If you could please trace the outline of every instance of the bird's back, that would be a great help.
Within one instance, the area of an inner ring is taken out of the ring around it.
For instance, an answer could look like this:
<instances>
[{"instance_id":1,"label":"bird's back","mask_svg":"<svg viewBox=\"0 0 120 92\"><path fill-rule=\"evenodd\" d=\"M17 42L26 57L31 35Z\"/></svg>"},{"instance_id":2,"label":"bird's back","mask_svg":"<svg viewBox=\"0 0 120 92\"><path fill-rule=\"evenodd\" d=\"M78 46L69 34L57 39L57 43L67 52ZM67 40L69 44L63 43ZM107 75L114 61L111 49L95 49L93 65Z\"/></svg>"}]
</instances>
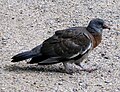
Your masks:
<instances>
[{"instance_id":1,"label":"bird's back","mask_svg":"<svg viewBox=\"0 0 120 92\"><path fill-rule=\"evenodd\" d=\"M60 56L61 57L70 57L74 54L78 53L79 51L82 54L85 50L86 52L86 50L90 44L91 42L91 46L94 46L92 45L94 42L93 36L86 30L86 27L75 27L71 28L63 30L59 30L55 32L55 35L54 35L48 39L44 41L42 45L44 46L41 48L41 52L42 54L54 57ZM90 47L92 48L94 47Z\"/></svg>"}]
</instances>

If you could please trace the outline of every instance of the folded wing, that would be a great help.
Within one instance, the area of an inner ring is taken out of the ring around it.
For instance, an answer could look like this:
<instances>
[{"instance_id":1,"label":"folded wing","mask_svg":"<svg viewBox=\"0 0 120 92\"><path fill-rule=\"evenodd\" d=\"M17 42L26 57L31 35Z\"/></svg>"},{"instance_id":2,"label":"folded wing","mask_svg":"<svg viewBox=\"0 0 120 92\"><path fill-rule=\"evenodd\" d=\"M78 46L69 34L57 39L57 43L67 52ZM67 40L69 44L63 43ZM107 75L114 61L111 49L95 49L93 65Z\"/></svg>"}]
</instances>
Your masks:
<instances>
[{"instance_id":1,"label":"folded wing","mask_svg":"<svg viewBox=\"0 0 120 92\"><path fill-rule=\"evenodd\" d=\"M43 42L43 45L41 49L41 53L44 55L46 55L50 57L57 57L65 59L71 59L78 56L79 55L81 55L85 53L92 48L92 42L88 33L84 32L84 30L81 31L81 27L80 29L72 29L62 30L56 31L55 35Z\"/></svg>"}]
</instances>

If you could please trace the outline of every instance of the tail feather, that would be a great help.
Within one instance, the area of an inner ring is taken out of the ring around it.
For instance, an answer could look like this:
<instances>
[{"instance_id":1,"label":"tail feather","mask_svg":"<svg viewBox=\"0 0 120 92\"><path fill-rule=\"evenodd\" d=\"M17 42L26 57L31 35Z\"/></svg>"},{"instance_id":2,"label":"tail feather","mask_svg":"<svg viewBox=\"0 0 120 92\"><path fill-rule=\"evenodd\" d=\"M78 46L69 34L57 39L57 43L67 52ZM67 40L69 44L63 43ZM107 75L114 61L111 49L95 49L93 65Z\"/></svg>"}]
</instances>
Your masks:
<instances>
[{"instance_id":1,"label":"tail feather","mask_svg":"<svg viewBox=\"0 0 120 92\"><path fill-rule=\"evenodd\" d=\"M52 57L50 58L49 58L38 63L38 65L48 65L53 64L60 63L59 58L57 57Z\"/></svg>"},{"instance_id":2,"label":"tail feather","mask_svg":"<svg viewBox=\"0 0 120 92\"><path fill-rule=\"evenodd\" d=\"M27 63L31 64L38 63L48 58L49 57L41 55L39 56L33 57L30 62Z\"/></svg>"},{"instance_id":3,"label":"tail feather","mask_svg":"<svg viewBox=\"0 0 120 92\"><path fill-rule=\"evenodd\" d=\"M31 51L27 51L16 55L11 58L14 59L10 62L17 62L27 59L31 58L35 56L37 56L37 54L36 54Z\"/></svg>"},{"instance_id":4,"label":"tail feather","mask_svg":"<svg viewBox=\"0 0 120 92\"><path fill-rule=\"evenodd\" d=\"M38 63L38 65L44 65L55 64L60 62L59 59L59 57L51 57L51 58L47 56L41 55L42 56L33 57L30 62L27 63L31 64Z\"/></svg>"}]
</instances>

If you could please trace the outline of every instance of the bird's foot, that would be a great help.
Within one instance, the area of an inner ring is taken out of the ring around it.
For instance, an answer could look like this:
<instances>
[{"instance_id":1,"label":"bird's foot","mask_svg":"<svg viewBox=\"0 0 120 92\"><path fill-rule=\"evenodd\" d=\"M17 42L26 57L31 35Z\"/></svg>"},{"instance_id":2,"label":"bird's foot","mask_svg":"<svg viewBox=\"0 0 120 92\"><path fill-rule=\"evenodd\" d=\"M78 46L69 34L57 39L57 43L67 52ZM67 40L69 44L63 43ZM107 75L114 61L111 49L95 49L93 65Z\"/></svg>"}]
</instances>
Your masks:
<instances>
[{"instance_id":1,"label":"bird's foot","mask_svg":"<svg viewBox=\"0 0 120 92\"><path fill-rule=\"evenodd\" d=\"M75 66L71 66L69 63L65 62L63 64L65 68L66 73L69 74L73 74L75 72L74 67Z\"/></svg>"},{"instance_id":2,"label":"bird's foot","mask_svg":"<svg viewBox=\"0 0 120 92\"><path fill-rule=\"evenodd\" d=\"M83 68L79 71L85 71L90 73L98 69L96 68L91 68L85 69Z\"/></svg>"},{"instance_id":3,"label":"bird's foot","mask_svg":"<svg viewBox=\"0 0 120 92\"><path fill-rule=\"evenodd\" d=\"M73 69L65 69L66 73L72 75L74 73Z\"/></svg>"},{"instance_id":4,"label":"bird's foot","mask_svg":"<svg viewBox=\"0 0 120 92\"><path fill-rule=\"evenodd\" d=\"M98 69L96 68L84 68L81 64L79 65L82 69L79 71L85 71L90 73Z\"/></svg>"}]
</instances>

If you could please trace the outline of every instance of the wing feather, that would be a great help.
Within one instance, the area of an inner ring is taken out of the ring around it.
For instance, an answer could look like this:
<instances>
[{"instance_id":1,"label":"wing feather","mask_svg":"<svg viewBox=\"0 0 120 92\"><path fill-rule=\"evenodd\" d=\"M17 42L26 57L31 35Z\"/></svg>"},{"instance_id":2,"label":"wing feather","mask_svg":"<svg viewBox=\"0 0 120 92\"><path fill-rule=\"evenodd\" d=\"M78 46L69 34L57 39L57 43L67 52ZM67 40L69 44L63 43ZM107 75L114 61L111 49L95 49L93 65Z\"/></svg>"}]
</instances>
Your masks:
<instances>
[{"instance_id":1,"label":"wing feather","mask_svg":"<svg viewBox=\"0 0 120 92\"><path fill-rule=\"evenodd\" d=\"M76 28L78 29L73 28L75 29L60 30L55 32L55 35L51 37L45 41L44 41L41 49L41 53L45 55L47 55L51 57L58 57L70 59L77 57L79 55L85 54L86 52L92 48L92 42L90 38L89 33L86 33L85 28Z\"/></svg>"}]
</instances>

